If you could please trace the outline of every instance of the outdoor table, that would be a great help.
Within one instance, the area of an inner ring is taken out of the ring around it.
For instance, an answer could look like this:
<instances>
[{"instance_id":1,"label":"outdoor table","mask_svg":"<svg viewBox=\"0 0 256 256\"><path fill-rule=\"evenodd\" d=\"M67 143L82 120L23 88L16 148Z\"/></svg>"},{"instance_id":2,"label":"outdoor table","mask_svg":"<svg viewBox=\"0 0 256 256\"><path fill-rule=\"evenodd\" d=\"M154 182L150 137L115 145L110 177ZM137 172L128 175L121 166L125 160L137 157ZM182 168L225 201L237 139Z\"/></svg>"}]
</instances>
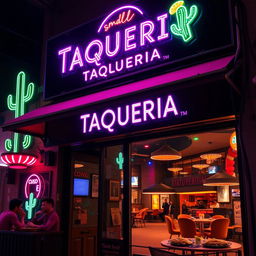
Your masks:
<instances>
[{"instance_id":1,"label":"outdoor table","mask_svg":"<svg viewBox=\"0 0 256 256\"><path fill-rule=\"evenodd\" d=\"M166 240L161 241L161 245L170 249L179 250L181 250L184 255L186 252L190 252L191 254L196 256L195 252L207 253L214 253L218 256L222 254L223 255L224 255L229 252L236 252L238 256L242 256L242 254L241 250L242 246L241 244L229 241L230 245L229 247L225 248L207 248L200 245L185 246L177 246L170 244L170 239Z\"/></svg>"}]
</instances>

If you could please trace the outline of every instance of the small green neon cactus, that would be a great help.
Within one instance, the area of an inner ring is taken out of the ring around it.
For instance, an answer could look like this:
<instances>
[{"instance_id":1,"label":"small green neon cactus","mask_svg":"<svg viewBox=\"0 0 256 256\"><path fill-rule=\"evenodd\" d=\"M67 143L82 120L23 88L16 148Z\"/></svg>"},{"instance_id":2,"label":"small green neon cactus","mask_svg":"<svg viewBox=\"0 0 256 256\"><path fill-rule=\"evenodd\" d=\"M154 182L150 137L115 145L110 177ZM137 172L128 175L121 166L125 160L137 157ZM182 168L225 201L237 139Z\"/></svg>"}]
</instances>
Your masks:
<instances>
[{"instance_id":1,"label":"small green neon cactus","mask_svg":"<svg viewBox=\"0 0 256 256\"><path fill-rule=\"evenodd\" d=\"M118 165L120 171L121 169L122 171L123 167L124 160L122 152L119 152L118 157L116 157L116 162Z\"/></svg>"},{"instance_id":2,"label":"small green neon cactus","mask_svg":"<svg viewBox=\"0 0 256 256\"><path fill-rule=\"evenodd\" d=\"M189 15L188 14L187 8L185 6L181 6L177 9L176 14L177 24L172 24L170 28L172 33L177 36L181 36L184 42L188 42L192 40L193 38L192 30L191 29L191 25L195 20L198 15L198 8L196 5L192 5L190 8Z\"/></svg>"},{"instance_id":3,"label":"small green neon cactus","mask_svg":"<svg viewBox=\"0 0 256 256\"><path fill-rule=\"evenodd\" d=\"M14 95L8 95L7 102L8 109L15 112L15 118L24 115L25 111L25 103L29 102L32 98L34 94L35 87L33 83L29 83L26 90L25 89L26 77L25 73L22 71L18 73L16 81L16 97L14 101ZM19 149L20 134L16 133L14 133L13 141L12 139L7 139L5 142L5 149L8 151L14 150L12 151L16 153L20 150ZM22 145L22 149L26 149L30 146L32 141L32 137L29 135L25 135L23 138Z\"/></svg>"},{"instance_id":4,"label":"small green neon cactus","mask_svg":"<svg viewBox=\"0 0 256 256\"><path fill-rule=\"evenodd\" d=\"M29 198L29 200L25 201L25 209L26 209L28 213L27 218L30 219L32 218L32 214L33 210L35 207L37 203L37 199L35 197L34 199L34 194L32 193L30 193Z\"/></svg>"}]
</instances>

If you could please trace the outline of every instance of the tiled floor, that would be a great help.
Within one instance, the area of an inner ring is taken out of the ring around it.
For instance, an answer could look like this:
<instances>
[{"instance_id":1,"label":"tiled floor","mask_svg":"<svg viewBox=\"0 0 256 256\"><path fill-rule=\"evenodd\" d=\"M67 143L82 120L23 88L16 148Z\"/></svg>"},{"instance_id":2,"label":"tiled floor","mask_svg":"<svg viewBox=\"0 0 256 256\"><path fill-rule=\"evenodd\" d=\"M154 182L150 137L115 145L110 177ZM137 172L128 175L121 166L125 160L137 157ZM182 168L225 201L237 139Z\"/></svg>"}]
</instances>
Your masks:
<instances>
[{"instance_id":1,"label":"tiled floor","mask_svg":"<svg viewBox=\"0 0 256 256\"><path fill-rule=\"evenodd\" d=\"M162 240L169 239L169 233L168 233L166 224L161 222L162 223L146 223L146 227L138 227L132 228L132 245L146 246L147 247L149 246L161 248L161 244L160 243ZM132 251L134 255L135 254L150 255L150 254L147 248L133 247ZM234 253L228 253L227 256L236 256L236 254Z\"/></svg>"}]
</instances>

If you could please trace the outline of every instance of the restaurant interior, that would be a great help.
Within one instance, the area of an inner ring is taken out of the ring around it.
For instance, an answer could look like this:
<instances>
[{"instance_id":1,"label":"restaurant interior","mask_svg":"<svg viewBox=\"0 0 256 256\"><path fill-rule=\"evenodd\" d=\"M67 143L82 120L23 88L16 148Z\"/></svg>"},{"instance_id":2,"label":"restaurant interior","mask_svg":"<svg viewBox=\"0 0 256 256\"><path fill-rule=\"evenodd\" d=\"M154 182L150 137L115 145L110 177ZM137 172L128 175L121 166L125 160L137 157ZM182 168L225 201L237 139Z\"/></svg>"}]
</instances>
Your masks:
<instances>
[{"instance_id":1,"label":"restaurant interior","mask_svg":"<svg viewBox=\"0 0 256 256\"><path fill-rule=\"evenodd\" d=\"M237 153L235 129L224 129L199 133L165 137L143 141L139 141L132 144L131 149L131 229L132 255L150 255L148 247L175 249L175 253L182 255L186 253L186 250L179 250L178 245L191 247L190 243L206 248L196 251L187 250L188 254L206 252L207 248L214 248L213 255L242 255L242 222L240 204L239 171L237 160ZM222 252L223 248L229 248L229 251Z\"/></svg>"}]
</instances>

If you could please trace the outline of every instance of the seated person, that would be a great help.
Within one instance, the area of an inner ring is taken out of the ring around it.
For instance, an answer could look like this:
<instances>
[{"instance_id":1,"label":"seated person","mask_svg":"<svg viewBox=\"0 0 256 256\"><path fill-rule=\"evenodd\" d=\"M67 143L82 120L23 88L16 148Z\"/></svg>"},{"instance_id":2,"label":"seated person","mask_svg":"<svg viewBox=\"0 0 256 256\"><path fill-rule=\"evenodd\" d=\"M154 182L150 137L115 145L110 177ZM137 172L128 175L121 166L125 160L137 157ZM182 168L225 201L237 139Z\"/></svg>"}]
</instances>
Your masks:
<instances>
[{"instance_id":1,"label":"seated person","mask_svg":"<svg viewBox=\"0 0 256 256\"><path fill-rule=\"evenodd\" d=\"M9 210L7 211L2 212L0 215L0 230L16 230L20 229L25 226L24 225L25 212L24 211L21 207L22 205L22 201L19 199L12 199L9 203Z\"/></svg>"},{"instance_id":2,"label":"seated person","mask_svg":"<svg viewBox=\"0 0 256 256\"><path fill-rule=\"evenodd\" d=\"M30 221L27 225L31 227L37 227L41 229L42 230L50 232L58 232L59 230L59 217L57 213L54 209L53 206L54 206L54 202L53 199L50 198L42 199L41 210L37 212L31 222Z\"/></svg>"}]
</instances>

